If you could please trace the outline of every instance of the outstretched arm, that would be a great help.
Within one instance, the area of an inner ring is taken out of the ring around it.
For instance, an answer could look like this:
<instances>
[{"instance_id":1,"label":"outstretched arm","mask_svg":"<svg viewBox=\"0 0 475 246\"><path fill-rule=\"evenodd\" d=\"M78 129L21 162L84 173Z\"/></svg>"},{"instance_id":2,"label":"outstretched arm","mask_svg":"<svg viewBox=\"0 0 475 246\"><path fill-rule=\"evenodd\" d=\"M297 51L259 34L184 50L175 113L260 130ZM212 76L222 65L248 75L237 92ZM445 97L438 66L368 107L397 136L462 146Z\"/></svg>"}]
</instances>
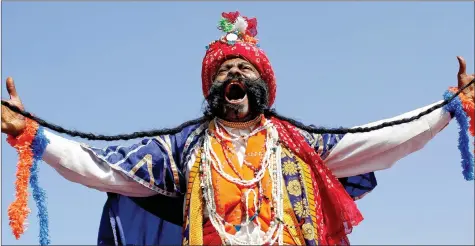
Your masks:
<instances>
[{"instance_id":1,"label":"outstretched arm","mask_svg":"<svg viewBox=\"0 0 475 246\"><path fill-rule=\"evenodd\" d=\"M27 125L38 124L30 120L27 120L2 105L2 132L9 134L9 142L19 150L23 148L17 144L25 139L33 139L32 143L41 142L48 144L27 146L35 153L43 153L41 157L59 173L68 180L102 191L121 194L126 196L139 197L145 197L160 194L168 196L177 196L183 194L185 181L183 173L186 169L182 167L182 153L188 150L184 149L185 142L192 131L196 129L197 125L184 128L179 134L165 135L144 140L131 146L113 146L103 149L93 148L64 138L46 131L41 128L34 132L27 129L38 129ZM11 97L8 102L22 109L23 107L17 94L12 78L7 78L7 87Z\"/></svg>"},{"instance_id":2,"label":"outstretched arm","mask_svg":"<svg viewBox=\"0 0 475 246\"><path fill-rule=\"evenodd\" d=\"M326 158L326 163L337 177L347 177L365 173L372 172L389 168L399 160L413 152L419 150L447 125L451 119L450 113L443 109L438 109L433 112L417 120L408 123L385 128L378 130L365 133L349 134L345 135L329 152ZM428 106L406 113L396 117L375 122L362 126L367 127L377 125L381 123L411 117L431 107L436 104L433 104Z\"/></svg>"},{"instance_id":3,"label":"outstretched arm","mask_svg":"<svg viewBox=\"0 0 475 246\"><path fill-rule=\"evenodd\" d=\"M61 175L68 180L101 191L119 194L132 197L146 197L159 194L172 197L179 196L184 193L185 179L184 173L187 169L182 167L182 153L192 150L184 145L187 140L190 147L190 140L196 140L195 135L190 134L199 130L198 125L193 125L183 129L180 133L171 135L164 135L148 139L143 139L139 143L129 146L111 146L103 149L95 148L67 139L48 131L44 131L44 134L37 134L35 138L44 138L44 142L48 142L43 151L43 160L55 169ZM16 137L21 139L23 134Z\"/></svg>"},{"instance_id":4,"label":"outstretched arm","mask_svg":"<svg viewBox=\"0 0 475 246\"><path fill-rule=\"evenodd\" d=\"M112 165L98 158L79 143L64 138L47 131L45 131L45 136L49 143L46 148L43 156L43 160L56 170L62 176L68 180L77 183L105 192L116 193L133 197L142 197L151 196L157 194L155 190L147 187L137 182L131 177L119 170L112 168ZM145 166L154 165L156 170L158 167L158 163L150 163L145 163Z\"/></svg>"},{"instance_id":5,"label":"outstretched arm","mask_svg":"<svg viewBox=\"0 0 475 246\"><path fill-rule=\"evenodd\" d=\"M434 114L418 121L366 133L350 134L305 134L307 139L311 145L320 155L334 175L338 177L350 196L355 199L359 199L372 191L377 185L375 171L388 168L397 161L410 153L419 149L428 141L433 137L432 130L437 131L443 128L450 119L450 115L442 114L442 118L433 117L441 114ZM364 126L370 126L385 122L408 117L415 115L432 105L393 118L372 123Z\"/></svg>"},{"instance_id":6,"label":"outstretched arm","mask_svg":"<svg viewBox=\"0 0 475 246\"><path fill-rule=\"evenodd\" d=\"M452 101L447 107L437 109L430 113L412 122L384 128L379 130L363 133L340 135L329 134L319 135L314 135L313 139L313 144L315 148L322 156L328 166L337 177L348 177L389 168L402 158L422 148L443 129L448 125L451 120L453 115L457 116L461 111L456 112L452 109L459 107L464 109L466 115L473 118L474 90L472 85L461 94L463 105L457 105L461 103L460 99ZM459 88L461 88L474 79L474 75L467 75L465 71L465 62L462 57L458 57L460 65L458 76ZM411 117L416 115L437 104L436 103L390 119L387 119L365 125L363 127L373 126L385 122Z\"/></svg>"}]
</instances>

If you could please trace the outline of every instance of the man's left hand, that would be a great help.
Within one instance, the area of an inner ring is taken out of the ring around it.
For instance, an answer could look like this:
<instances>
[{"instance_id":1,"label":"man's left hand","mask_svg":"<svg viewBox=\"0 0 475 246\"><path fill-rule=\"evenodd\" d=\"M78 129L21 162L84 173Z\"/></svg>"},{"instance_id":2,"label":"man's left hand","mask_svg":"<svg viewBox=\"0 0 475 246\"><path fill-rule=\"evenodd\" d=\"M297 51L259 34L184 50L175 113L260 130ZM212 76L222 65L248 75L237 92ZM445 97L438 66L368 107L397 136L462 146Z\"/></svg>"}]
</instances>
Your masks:
<instances>
[{"instance_id":1,"label":"man's left hand","mask_svg":"<svg viewBox=\"0 0 475 246\"><path fill-rule=\"evenodd\" d=\"M459 69L457 77L458 81L458 88L461 89L467 84L471 82L475 77L475 74L470 74L470 75L466 73L466 63L463 57L459 56L457 56L457 57L459 64ZM471 98L475 103L475 84L473 84L467 88L463 91L466 97Z\"/></svg>"}]
</instances>

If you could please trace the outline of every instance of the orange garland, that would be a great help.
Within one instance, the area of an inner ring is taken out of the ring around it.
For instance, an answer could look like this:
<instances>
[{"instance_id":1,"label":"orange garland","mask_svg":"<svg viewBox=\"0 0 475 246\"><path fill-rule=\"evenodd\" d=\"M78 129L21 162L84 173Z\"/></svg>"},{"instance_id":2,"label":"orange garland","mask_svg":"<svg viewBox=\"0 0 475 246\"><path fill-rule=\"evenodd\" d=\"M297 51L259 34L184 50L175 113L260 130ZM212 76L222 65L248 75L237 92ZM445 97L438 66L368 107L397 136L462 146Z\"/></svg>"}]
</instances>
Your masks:
<instances>
[{"instance_id":1,"label":"orange garland","mask_svg":"<svg viewBox=\"0 0 475 246\"><path fill-rule=\"evenodd\" d=\"M460 93L459 96L463 108L467 115L470 119L470 123L469 130L471 135L475 137L475 102L468 97L463 93ZM458 87L450 87L449 90L450 92L455 93L458 91Z\"/></svg>"},{"instance_id":2,"label":"orange garland","mask_svg":"<svg viewBox=\"0 0 475 246\"><path fill-rule=\"evenodd\" d=\"M8 207L8 214L10 222L9 224L16 238L19 239L20 235L23 234L26 229L26 219L31 211L28 207L28 186L31 173L30 169L32 166L34 158L33 153L30 147L36 135L39 126L36 122L26 118L26 127L23 133L16 137L8 136L7 142L17 150L19 155L19 160L17 164L16 180L15 185L16 192L15 197L15 201Z\"/></svg>"}]
</instances>

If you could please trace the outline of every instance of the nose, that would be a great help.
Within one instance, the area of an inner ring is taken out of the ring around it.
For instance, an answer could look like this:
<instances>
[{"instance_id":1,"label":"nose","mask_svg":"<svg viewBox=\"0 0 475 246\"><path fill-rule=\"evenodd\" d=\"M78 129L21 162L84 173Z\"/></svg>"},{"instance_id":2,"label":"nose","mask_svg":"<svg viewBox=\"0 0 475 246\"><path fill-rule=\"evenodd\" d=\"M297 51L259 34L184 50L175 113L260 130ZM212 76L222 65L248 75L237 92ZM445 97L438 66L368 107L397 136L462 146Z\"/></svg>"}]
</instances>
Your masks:
<instances>
[{"instance_id":1,"label":"nose","mask_svg":"<svg viewBox=\"0 0 475 246\"><path fill-rule=\"evenodd\" d=\"M237 66L233 66L228 72L229 75L234 76L241 76L243 75L241 71Z\"/></svg>"}]
</instances>

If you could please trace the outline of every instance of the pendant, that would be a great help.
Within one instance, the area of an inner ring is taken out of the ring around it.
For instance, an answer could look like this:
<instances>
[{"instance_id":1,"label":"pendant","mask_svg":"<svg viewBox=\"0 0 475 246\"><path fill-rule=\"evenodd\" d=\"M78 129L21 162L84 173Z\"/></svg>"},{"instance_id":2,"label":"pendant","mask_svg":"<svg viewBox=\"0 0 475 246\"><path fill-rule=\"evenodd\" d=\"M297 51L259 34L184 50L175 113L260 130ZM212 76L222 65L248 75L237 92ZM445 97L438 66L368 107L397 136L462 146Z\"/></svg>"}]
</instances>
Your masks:
<instances>
[{"instance_id":1,"label":"pendant","mask_svg":"<svg viewBox=\"0 0 475 246\"><path fill-rule=\"evenodd\" d=\"M234 227L236 231L240 231L241 227L241 225L234 225Z\"/></svg>"}]
</instances>

